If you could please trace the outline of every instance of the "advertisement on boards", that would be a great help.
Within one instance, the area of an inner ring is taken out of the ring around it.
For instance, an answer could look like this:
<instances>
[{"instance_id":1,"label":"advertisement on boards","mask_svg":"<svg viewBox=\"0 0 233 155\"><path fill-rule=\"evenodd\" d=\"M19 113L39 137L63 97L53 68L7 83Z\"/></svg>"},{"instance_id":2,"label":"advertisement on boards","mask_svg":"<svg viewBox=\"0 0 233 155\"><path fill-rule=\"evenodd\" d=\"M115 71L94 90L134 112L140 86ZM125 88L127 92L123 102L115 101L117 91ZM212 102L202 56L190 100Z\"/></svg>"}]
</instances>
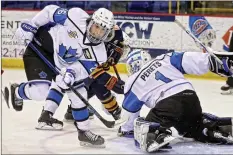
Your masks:
<instances>
[{"instance_id":1,"label":"advertisement on boards","mask_svg":"<svg viewBox=\"0 0 233 155\"><path fill-rule=\"evenodd\" d=\"M116 24L120 26L122 30L128 34L130 38L130 46L133 48L139 48L148 49L152 55L157 55L165 52L174 50L179 51L200 51L200 50L190 36L185 33L173 20L178 19L187 29L188 27L189 16L167 16L148 14L137 14L137 15L128 13L130 14L115 14ZM1 23L2 33L2 57L13 58L21 58L24 52L25 48L23 40L13 40L14 33L19 26L21 21L25 19L30 19L38 13L38 11L10 11L2 10L2 19ZM228 49L229 43L229 38L232 34L233 24L233 18L227 17L205 17L216 32L217 37L213 44L213 49L220 51L224 51Z\"/></svg>"}]
</instances>

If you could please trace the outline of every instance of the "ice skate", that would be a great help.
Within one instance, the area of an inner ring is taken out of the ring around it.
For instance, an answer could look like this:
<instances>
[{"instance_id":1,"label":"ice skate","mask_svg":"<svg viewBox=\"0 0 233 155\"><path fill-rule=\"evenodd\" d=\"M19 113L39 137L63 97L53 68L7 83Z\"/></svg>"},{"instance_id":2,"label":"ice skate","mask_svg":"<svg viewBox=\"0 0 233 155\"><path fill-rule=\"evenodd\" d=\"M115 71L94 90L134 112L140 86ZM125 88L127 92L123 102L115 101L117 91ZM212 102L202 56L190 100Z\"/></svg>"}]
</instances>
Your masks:
<instances>
[{"instance_id":1,"label":"ice skate","mask_svg":"<svg viewBox=\"0 0 233 155\"><path fill-rule=\"evenodd\" d=\"M10 85L11 95L11 100L13 108L17 111L22 111L23 107L23 99L17 97L15 93L16 88L20 86L16 83L14 83Z\"/></svg>"},{"instance_id":2,"label":"ice skate","mask_svg":"<svg viewBox=\"0 0 233 155\"><path fill-rule=\"evenodd\" d=\"M170 135L172 134L162 133L158 133L159 131L157 130L154 135L154 133L148 133L147 138L147 143L148 141L147 148L147 152L153 152L157 151L161 149L171 149L171 146L169 146L169 143L175 139L176 138Z\"/></svg>"},{"instance_id":3,"label":"ice skate","mask_svg":"<svg viewBox=\"0 0 233 155\"><path fill-rule=\"evenodd\" d=\"M232 87L227 84L225 84L225 85L221 87L222 92L220 93L223 95L233 95L233 87Z\"/></svg>"},{"instance_id":4,"label":"ice skate","mask_svg":"<svg viewBox=\"0 0 233 155\"><path fill-rule=\"evenodd\" d=\"M211 141L212 141L219 144L233 144L233 138L230 134L215 130L211 131L213 130L208 130L206 127L203 131L204 135L208 136L209 138L210 136Z\"/></svg>"},{"instance_id":5,"label":"ice skate","mask_svg":"<svg viewBox=\"0 0 233 155\"><path fill-rule=\"evenodd\" d=\"M77 123L76 122L74 123L78 131L78 138L80 142L80 144L81 146L92 147L104 148L105 146L105 142L104 138L99 135L97 135L93 133L89 130L85 131L84 130L80 130L77 126Z\"/></svg>"},{"instance_id":6,"label":"ice skate","mask_svg":"<svg viewBox=\"0 0 233 155\"><path fill-rule=\"evenodd\" d=\"M37 125L36 129L41 130L62 130L63 128L63 122L60 121L52 117L52 113L48 111L43 110L41 115L38 121L38 125Z\"/></svg>"},{"instance_id":7,"label":"ice skate","mask_svg":"<svg viewBox=\"0 0 233 155\"><path fill-rule=\"evenodd\" d=\"M121 112L122 110L119 106L118 108L111 112L108 112L111 114L115 120L119 120L121 117Z\"/></svg>"}]
</instances>

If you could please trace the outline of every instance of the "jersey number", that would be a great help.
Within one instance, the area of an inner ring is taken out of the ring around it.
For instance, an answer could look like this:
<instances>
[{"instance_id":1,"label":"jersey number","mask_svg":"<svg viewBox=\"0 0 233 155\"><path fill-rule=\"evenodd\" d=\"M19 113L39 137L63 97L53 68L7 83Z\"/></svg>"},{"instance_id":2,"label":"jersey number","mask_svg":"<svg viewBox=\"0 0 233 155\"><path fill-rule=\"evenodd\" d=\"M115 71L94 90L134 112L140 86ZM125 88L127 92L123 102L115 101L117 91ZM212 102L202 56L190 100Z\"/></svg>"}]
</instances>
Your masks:
<instances>
[{"instance_id":1,"label":"jersey number","mask_svg":"<svg viewBox=\"0 0 233 155\"><path fill-rule=\"evenodd\" d=\"M161 73L158 71L155 73L155 78L156 80L160 80L164 82L164 83L168 83L172 81L172 80L166 77Z\"/></svg>"}]
</instances>

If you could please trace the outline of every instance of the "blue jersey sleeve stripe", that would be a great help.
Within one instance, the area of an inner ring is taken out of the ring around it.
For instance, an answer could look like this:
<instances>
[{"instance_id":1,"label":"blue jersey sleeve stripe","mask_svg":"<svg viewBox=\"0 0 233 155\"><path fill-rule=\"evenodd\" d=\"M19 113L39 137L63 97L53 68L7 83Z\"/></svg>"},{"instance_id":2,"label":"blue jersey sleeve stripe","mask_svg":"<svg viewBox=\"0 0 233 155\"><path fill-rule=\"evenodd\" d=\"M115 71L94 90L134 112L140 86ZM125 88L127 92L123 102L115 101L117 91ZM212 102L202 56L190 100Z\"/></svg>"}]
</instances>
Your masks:
<instances>
[{"instance_id":1,"label":"blue jersey sleeve stripe","mask_svg":"<svg viewBox=\"0 0 233 155\"><path fill-rule=\"evenodd\" d=\"M125 110L130 112L133 113L138 112L141 108L143 106L144 102L139 100L135 94L131 91L129 92L128 92L125 96L122 106Z\"/></svg>"},{"instance_id":2,"label":"blue jersey sleeve stripe","mask_svg":"<svg viewBox=\"0 0 233 155\"><path fill-rule=\"evenodd\" d=\"M65 22L67 18L67 12L69 11L63 8L58 8L55 12L53 16L53 19L55 23L60 23L58 24L64 25Z\"/></svg>"},{"instance_id":3,"label":"blue jersey sleeve stripe","mask_svg":"<svg viewBox=\"0 0 233 155\"><path fill-rule=\"evenodd\" d=\"M183 53L173 52L171 57L170 60L171 64L181 72L184 74L185 74L185 72L182 66L182 61L184 53L182 52Z\"/></svg>"}]
</instances>

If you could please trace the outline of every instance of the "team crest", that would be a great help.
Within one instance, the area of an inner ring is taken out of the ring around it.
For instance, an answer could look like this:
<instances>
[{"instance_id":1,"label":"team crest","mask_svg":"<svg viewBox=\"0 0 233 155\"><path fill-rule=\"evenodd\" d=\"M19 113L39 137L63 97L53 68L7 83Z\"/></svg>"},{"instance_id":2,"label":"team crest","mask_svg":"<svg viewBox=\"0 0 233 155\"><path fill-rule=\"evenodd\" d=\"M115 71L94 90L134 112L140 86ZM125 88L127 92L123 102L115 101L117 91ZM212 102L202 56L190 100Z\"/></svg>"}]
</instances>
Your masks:
<instances>
[{"instance_id":1,"label":"team crest","mask_svg":"<svg viewBox=\"0 0 233 155\"><path fill-rule=\"evenodd\" d=\"M68 34L70 38L78 38L77 32L75 31L70 31L72 30L68 31Z\"/></svg>"},{"instance_id":2,"label":"team crest","mask_svg":"<svg viewBox=\"0 0 233 155\"><path fill-rule=\"evenodd\" d=\"M39 73L39 77L43 79L46 79L47 75L44 71L42 71Z\"/></svg>"},{"instance_id":3,"label":"team crest","mask_svg":"<svg viewBox=\"0 0 233 155\"><path fill-rule=\"evenodd\" d=\"M222 38L224 42L223 48L225 51L229 51L230 40L233 35L233 25L232 27L228 29L226 33L224 34Z\"/></svg>"},{"instance_id":4,"label":"team crest","mask_svg":"<svg viewBox=\"0 0 233 155\"><path fill-rule=\"evenodd\" d=\"M192 26L192 31L194 35L198 35L205 30L205 29L208 25L208 22L207 21L202 19L199 19L195 21Z\"/></svg>"}]
</instances>

